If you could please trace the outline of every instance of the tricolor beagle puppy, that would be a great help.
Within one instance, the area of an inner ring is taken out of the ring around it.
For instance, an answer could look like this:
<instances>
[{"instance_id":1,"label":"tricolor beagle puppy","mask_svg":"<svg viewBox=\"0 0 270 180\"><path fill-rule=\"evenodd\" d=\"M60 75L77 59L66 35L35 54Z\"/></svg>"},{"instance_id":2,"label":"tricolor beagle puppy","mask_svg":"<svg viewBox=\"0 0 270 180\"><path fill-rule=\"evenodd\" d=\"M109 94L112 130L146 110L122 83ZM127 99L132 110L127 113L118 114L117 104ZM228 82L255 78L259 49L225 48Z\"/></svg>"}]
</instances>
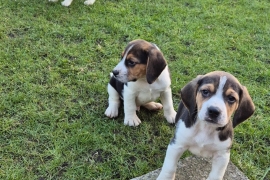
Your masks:
<instances>
[{"instance_id":1,"label":"tricolor beagle puppy","mask_svg":"<svg viewBox=\"0 0 270 180\"><path fill-rule=\"evenodd\" d=\"M212 169L207 179L208 180L221 180L223 177L230 158L230 149L232 144L233 134L233 128L251 116L255 109L253 102L245 86L242 86L234 76L226 72L219 71L215 71L202 76L199 76L186 85L181 91L181 96L182 100L179 105L178 111L176 117L176 132L167 149L165 160L160 174L157 180L170 180L175 178L176 167L178 160L184 151L188 150L194 154L212 158ZM233 116L232 120L229 119Z\"/></svg>"},{"instance_id":2,"label":"tricolor beagle puppy","mask_svg":"<svg viewBox=\"0 0 270 180\"><path fill-rule=\"evenodd\" d=\"M124 100L124 111L125 115L124 120L124 125L135 126L140 125L141 121L137 116L136 111L142 106L150 110L158 110L163 108L165 117L169 123L174 123L176 113L173 106L171 90L170 86L171 82L168 67L165 59L161 51L155 44L142 40L134 40L129 43L122 54L122 58L118 65L113 69L108 87L109 100L109 105L105 112L105 115L111 118L118 116L118 110L120 103L120 98ZM154 102L159 96L162 104Z\"/></svg>"}]
</instances>

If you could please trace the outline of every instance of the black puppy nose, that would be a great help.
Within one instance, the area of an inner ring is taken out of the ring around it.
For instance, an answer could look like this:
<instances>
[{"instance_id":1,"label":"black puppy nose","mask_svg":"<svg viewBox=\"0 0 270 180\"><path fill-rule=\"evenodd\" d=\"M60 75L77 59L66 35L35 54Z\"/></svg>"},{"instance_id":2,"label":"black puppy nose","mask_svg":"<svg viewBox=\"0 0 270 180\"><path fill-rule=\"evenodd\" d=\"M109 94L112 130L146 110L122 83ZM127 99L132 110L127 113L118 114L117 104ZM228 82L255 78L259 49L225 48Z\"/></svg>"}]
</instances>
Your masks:
<instances>
[{"instance_id":1,"label":"black puppy nose","mask_svg":"<svg viewBox=\"0 0 270 180\"><path fill-rule=\"evenodd\" d=\"M210 106L208 109L208 114L210 118L217 118L220 114L221 113L220 109L216 107Z\"/></svg>"},{"instance_id":2,"label":"black puppy nose","mask_svg":"<svg viewBox=\"0 0 270 180\"><path fill-rule=\"evenodd\" d=\"M119 71L117 70L113 70L112 72L114 76L115 76L119 75Z\"/></svg>"}]
</instances>

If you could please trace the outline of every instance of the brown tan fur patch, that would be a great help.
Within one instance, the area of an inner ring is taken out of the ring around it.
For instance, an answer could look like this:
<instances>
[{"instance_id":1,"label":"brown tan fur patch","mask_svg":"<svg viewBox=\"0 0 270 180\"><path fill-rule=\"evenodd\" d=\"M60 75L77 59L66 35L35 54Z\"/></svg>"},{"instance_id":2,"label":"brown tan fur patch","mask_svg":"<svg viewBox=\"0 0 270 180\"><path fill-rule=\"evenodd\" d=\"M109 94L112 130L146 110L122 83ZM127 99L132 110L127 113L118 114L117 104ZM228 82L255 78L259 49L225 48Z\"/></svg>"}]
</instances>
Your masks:
<instances>
[{"instance_id":1,"label":"brown tan fur patch","mask_svg":"<svg viewBox=\"0 0 270 180\"><path fill-rule=\"evenodd\" d=\"M136 64L135 67L131 68L129 68L128 77L129 80L137 79L141 78L146 75L146 65L144 64Z\"/></svg>"},{"instance_id":2,"label":"brown tan fur patch","mask_svg":"<svg viewBox=\"0 0 270 180\"><path fill-rule=\"evenodd\" d=\"M238 93L236 93L233 89L229 88L225 93L225 95L228 99L229 96L233 96L235 99L236 100L235 103L231 104L227 101L224 102L226 102L227 112L228 118L232 116L232 115L238 107L239 101L239 97Z\"/></svg>"},{"instance_id":3,"label":"brown tan fur patch","mask_svg":"<svg viewBox=\"0 0 270 180\"><path fill-rule=\"evenodd\" d=\"M150 46L144 45L149 43L144 42L146 43L141 42L139 46L138 45L132 48L132 51L127 55L126 60L127 61L130 61L135 63L134 67L128 67L128 79L131 81L135 79L139 79L145 76L146 74L146 64L140 62L142 61L136 56L137 55L141 56L140 55L145 48ZM134 54L133 52L136 52L136 55ZM125 62L127 63L129 62ZM141 48L138 48L139 47Z\"/></svg>"}]
</instances>

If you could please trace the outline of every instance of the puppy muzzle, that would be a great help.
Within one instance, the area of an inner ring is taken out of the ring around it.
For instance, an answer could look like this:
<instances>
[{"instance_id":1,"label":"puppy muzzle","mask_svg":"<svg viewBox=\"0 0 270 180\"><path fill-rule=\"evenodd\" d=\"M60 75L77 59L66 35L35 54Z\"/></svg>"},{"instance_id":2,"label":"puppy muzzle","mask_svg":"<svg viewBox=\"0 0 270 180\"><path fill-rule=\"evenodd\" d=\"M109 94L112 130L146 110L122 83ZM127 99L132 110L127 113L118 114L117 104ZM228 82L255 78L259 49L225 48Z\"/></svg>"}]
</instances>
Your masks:
<instances>
[{"instance_id":1,"label":"puppy muzzle","mask_svg":"<svg viewBox=\"0 0 270 180\"><path fill-rule=\"evenodd\" d=\"M216 124L218 124L219 121L221 116L221 110L217 107L211 106L209 107L208 107L206 116L205 120L208 122Z\"/></svg>"},{"instance_id":2,"label":"puppy muzzle","mask_svg":"<svg viewBox=\"0 0 270 180\"><path fill-rule=\"evenodd\" d=\"M112 72L115 77L117 77L119 74L119 70L113 70Z\"/></svg>"}]
</instances>

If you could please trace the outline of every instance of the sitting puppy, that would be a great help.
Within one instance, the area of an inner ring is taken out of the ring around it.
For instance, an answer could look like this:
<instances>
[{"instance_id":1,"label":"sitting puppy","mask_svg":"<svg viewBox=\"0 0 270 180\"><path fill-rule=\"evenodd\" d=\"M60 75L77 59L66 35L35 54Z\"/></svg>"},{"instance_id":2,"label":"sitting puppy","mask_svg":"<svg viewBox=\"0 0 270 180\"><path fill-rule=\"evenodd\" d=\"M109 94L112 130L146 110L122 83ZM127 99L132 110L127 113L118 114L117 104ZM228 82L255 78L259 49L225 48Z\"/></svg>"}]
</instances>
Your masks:
<instances>
[{"instance_id":1,"label":"sitting puppy","mask_svg":"<svg viewBox=\"0 0 270 180\"><path fill-rule=\"evenodd\" d=\"M64 0L61 4L64 6L69 6L72 2L74 0ZM87 0L83 3L86 5L90 5L94 4L95 0ZM59 0L48 0L52 2L56 2Z\"/></svg>"},{"instance_id":2,"label":"sitting puppy","mask_svg":"<svg viewBox=\"0 0 270 180\"><path fill-rule=\"evenodd\" d=\"M178 111L176 117L176 132L168 147L164 163L160 174L157 180L171 180L175 178L175 174L177 162L184 151L188 150L194 154L212 158L212 169L207 179L208 180L221 180L223 177L230 158L230 149L232 144L233 134L233 128L251 116L255 109L254 105L246 87L242 86L235 77L228 73L220 71L214 71L203 76L199 76L186 85L181 91L181 96L182 100L179 105ZM231 115L233 117L232 122L230 119Z\"/></svg>"},{"instance_id":3,"label":"sitting puppy","mask_svg":"<svg viewBox=\"0 0 270 180\"><path fill-rule=\"evenodd\" d=\"M161 51L155 44L142 40L135 40L129 43L122 54L122 59L114 69L112 73L110 81L108 85L109 105L105 112L105 115L111 118L118 116L118 110L120 103L120 98L124 100L124 111L125 115L124 120L124 125L134 126L138 126L141 122L139 118L137 117L136 112L142 106L150 110L158 110L163 108L165 117L169 123L174 123L176 113L173 106L171 90L170 86L171 82L168 67ZM160 96L163 106L159 103L153 102Z\"/></svg>"}]
</instances>

